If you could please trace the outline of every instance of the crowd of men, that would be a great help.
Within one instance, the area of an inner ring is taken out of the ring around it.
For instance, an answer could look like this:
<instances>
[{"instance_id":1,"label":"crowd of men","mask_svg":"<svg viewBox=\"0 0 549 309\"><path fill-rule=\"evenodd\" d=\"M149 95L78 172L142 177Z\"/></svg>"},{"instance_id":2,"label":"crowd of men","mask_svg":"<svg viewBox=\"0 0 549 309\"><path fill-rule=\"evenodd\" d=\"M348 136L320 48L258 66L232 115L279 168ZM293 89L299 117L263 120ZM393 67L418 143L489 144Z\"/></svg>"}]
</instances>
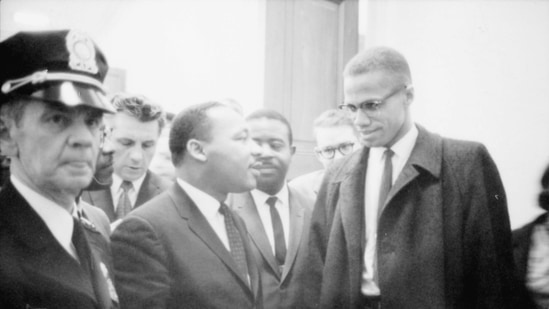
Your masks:
<instances>
[{"instance_id":1,"label":"crowd of men","mask_svg":"<svg viewBox=\"0 0 549 309\"><path fill-rule=\"evenodd\" d=\"M0 308L395 308L547 308L549 303L547 215L516 233L514 254L505 192L496 166L483 144L440 137L413 121L411 110L414 94L411 73L404 55L391 48L377 47L359 53L344 67L344 104L319 116L314 124L317 158L325 168L289 181L288 172L295 150L291 125L281 112L262 108L245 115L237 104L220 100L190 105L172 118L169 134L169 150L174 169L167 179L150 171L150 165L166 121L161 106L141 95L117 94L108 99L102 84L108 69L106 58L90 37L73 30L43 32L21 32L0 43L0 149L10 173L0 192ZM547 210L548 199L545 190L539 202ZM547 174L541 182L546 191L549 181Z\"/></svg>"}]
</instances>

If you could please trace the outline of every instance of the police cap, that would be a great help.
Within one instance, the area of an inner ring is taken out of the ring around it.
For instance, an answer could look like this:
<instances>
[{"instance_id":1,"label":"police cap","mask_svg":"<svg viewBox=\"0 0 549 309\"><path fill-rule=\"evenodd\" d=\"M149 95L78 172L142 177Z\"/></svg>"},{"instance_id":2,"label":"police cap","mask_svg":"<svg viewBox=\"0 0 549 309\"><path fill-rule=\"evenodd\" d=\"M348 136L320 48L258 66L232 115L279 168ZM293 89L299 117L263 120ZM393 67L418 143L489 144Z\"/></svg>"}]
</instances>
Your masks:
<instances>
[{"instance_id":1,"label":"police cap","mask_svg":"<svg viewBox=\"0 0 549 309\"><path fill-rule=\"evenodd\" d=\"M105 96L105 91L102 85L108 70L108 66L104 55L90 38L80 32L72 30L58 30L60 31L20 32L0 42L0 106L12 97L23 96L51 102L58 102L68 106L84 105L100 109L106 112L115 112Z\"/></svg>"}]
</instances>

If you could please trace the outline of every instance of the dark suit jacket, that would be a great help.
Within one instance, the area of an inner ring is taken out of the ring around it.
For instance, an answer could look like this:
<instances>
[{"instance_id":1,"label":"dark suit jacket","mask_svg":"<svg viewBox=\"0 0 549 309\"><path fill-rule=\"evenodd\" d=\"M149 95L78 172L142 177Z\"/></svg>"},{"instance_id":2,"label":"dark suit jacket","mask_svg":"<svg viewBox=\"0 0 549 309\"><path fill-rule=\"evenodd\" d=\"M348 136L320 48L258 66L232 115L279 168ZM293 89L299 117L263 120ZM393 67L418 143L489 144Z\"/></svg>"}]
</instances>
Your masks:
<instances>
[{"instance_id":1,"label":"dark suit jacket","mask_svg":"<svg viewBox=\"0 0 549 309\"><path fill-rule=\"evenodd\" d=\"M379 284L383 309L474 308L514 308L514 285L510 227L504 190L497 168L484 146L478 143L446 139L419 128L419 136L409 159L393 186L380 216L377 233L377 248ZM320 303L320 308L359 308L361 301L361 280L364 244L364 211L365 179L369 150L365 148L336 162L327 172L314 209L311 226L310 255L308 261L310 273L307 295L311 307Z\"/></svg>"},{"instance_id":2,"label":"dark suit jacket","mask_svg":"<svg viewBox=\"0 0 549 309\"><path fill-rule=\"evenodd\" d=\"M82 210L84 216L86 220L87 220L92 224L94 229L101 233L109 244L110 242L110 235L111 231L110 226L109 219L103 210L98 207L89 204L81 199L80 206Z\"/></svg>"},{"instance_id":3,"label":"dark suit jacket","mask_svg":"<svg viewBox=\"0 0 549 309\"><path fill-rule=\"evenodd\" d=\"M308 232L312 207L312 203L303 196L289 188L290 224L289 238L285 265L281 274L255 204L253 198L250 193L235 194L230 196L228 203L243 219L247 227L252 245L252 250L260 268L263 297L263 304L265 309L276 308L301 308L303 297L303 275L304 259L306 255Z\"/></svg>"},{"instance_id":4,"label":"dark suit jacket","mask_svg":"<svg viewBox=\"0 0 549 309\"><path fill-rule=\"evenodd\" d=\"M116 282L122 308L254 308L261 308L261 295L259 275L248 241L244 242L252 288L248 287L248 280L237 270L237 266L232 257L200 211L179 185L176 183L167 190L127 216L112 234L111 241L114 259ZM246 241L246 229L241 219L235 215L237 227Z\"/></svg>"},{"instance_id":5,"label":"dark suit jacket","mask_svg":"<svg viewBox=\"0 0 549 309\"><path fill-rule=\"evenodd\" d=\"M526 286L526 277L528 269L528 260L531 243L531 238L534 226L541 224L547 220L548 213L544 213L533 221L518 229L513 231L512 235L513 241L513 250L516 274L523 291L530 301L532 300L529 296ZM528 305L532 308L534 308L533 301Z\"/></svg>"},{"instance_id":6,"label":"dark suit jacket","mask_svg":"<svg viewBox=\"0 0 549 309\"><path fill-rule=\"evenodd\" d=\"M100 263L110 269L109 250L108 245L104 237L96 230L84 226L85 243L94 260L93 269L89 272L67 253L52 235L45 223L13 186L10 181L0 193L1 204L0 209L0 242L0 308L111 308L115 306L111 300L106 281L95 279L103 276Z\"/></svg>"},{"instance_id":7,"label":"dark suit jacket","mask_svg":"<svg viewBox=\"0 0 549 309\"><path fill-rule=\"evenodd\" d=\"M169 187L172 182L169 181L149 171L147 172L140 189L138 193L134 209L140 206L161 193ZM102 209L107 215L111 223L116 220L116 213L114 209L114 204L110 188L104 190L92 191L83 191L81 197L86 202Z\"/></svg>"}]
</instances>

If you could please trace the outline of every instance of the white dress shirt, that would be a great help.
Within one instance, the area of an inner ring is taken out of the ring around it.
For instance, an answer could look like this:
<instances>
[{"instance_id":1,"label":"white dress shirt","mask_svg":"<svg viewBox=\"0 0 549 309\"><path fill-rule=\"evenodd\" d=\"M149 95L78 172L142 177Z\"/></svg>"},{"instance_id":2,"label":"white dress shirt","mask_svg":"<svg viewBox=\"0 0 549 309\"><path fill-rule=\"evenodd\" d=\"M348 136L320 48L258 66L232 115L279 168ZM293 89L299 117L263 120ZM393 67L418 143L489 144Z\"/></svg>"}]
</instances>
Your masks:
<instances>
[{"instance_id":1,"label":"white dress shirt","mask_svg":"<svg viewBox=\"0 0 549 309\"><path fill-rule=\"evenodd\" d=\"M227 250L230 252L230 245L225 225L224 216L219 212L220 206L220 202L208 194L193 186L187 182L177 177L177 182L181 187L189 196L204 216Z\"/></svg>"},{"instance_id":2,"label":"white dress shirt","mask_svg":"<svg viewBox=\"0 0 549 309\"><path fill-rule=\"evenodd\" d=\"M528 256L526 280L526 285L531 293L536 304L542 308L546 308L549 307L549 215L546 221L533 227L531 238L531 244Z\"/></svg>"},{"instance_id":3,"label":"white dress shirt","mask_svg":"<svg viewBox=\"0 0 549 309\"><path fill-rule=\"evenodd\" d=\"M118 206L120 197L122 196L123 190L121 187L123 180L122 178L115 174L113 174L113 182L110 189L113 200L114 210L115 214ZM128 191L128 196L133 210L135 205L137 198L138 193L143 183L145 176L146 178L146 172L144 175L137 179L131 182L133 187Z\"/></svg>"},{"instance_id":4,"label":"white dress shirt","mask_svg":"<svg viewBox=\"0 0 549 309\"><path fill-rule=\"evenodd\" d=\"M374 274L378 270L374 268L374 263L376 255L377 234L378 224L379 194L384 167L385 153L386 148L382 147L374 147L370 148L366 175L365 188L365 219L366 247L364 251L363 262L362 281L361 290L364 295L371 296L375 296L380 295L380 291L374 279ZM392 184L394 185L399 175L410 156L417 139L418 131L415 124L405 135L390 148L394 153L391 161L393 166L392 173Z\"/></svg>"},{"instance_id":5,"label":"white dress shirt","mask_svg":"<svg viewBox=\"0 0 549 309\"><path fill-rule=\"evenodd\" d=\"M250 192L253 198L261 220L268 239L271 245L273 254L275 254L275 246L274 235L270 211L270 207L266 202L271 195L255 189ZM289 192L286 184L276 195L277 199L275 206L281 219L283 228L286 247L288 247L290 218L289 211Z\"/></svg>"},{"instance_id":6,"label":"white dress shirt","mask_svg":"<svg viewBox=\"0 0 549 309\"><path fill-rule=\"evenodd\" d=\"M16 189L45 223L53 236L62 247L68 253L77 260L79 260L76 250L72 242L72 237L74 225L73 217L71 213L63 207L59 205L35 191L26 185L15 176L11 174L10 179ZM73 205L73 209L77 206Z\"/></svg>"}]
</instances>

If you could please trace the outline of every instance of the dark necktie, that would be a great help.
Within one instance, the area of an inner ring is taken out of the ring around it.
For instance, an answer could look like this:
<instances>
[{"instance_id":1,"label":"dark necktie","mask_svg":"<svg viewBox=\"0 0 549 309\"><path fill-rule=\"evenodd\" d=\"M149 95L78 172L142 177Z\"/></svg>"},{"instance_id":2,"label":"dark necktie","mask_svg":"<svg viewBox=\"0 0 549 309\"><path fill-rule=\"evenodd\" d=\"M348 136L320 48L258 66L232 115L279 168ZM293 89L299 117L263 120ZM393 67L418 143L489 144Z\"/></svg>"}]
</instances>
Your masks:
<instances>
[{"instance_id":1,"label":"dark necktie","mask_svg":"<svg viewBox=\"0 0 549 309\"><path fill-rule=\"evenodd\" d=\"M247 261L244 248L244 244L241 235L236 227L232 213L226 204L222 203L221 204L219 211L224 217L225 226L229 242L230 252L239 270L244 277L244 278L248 278L248 270Z\"/></svg>"},{"instance_id":2,"label":"dark necktie","mask_svg":"<svg viewBox=\"0 0 549 309\"><path fill-rule=\"evenodd\" d=\"M127 215L132 209L131 202L129 198L129 190L133 188L133 186L131 182L124 180L121 185L122 193L118 201L116 212L116 219L121 219Z\"/></svg>"},{"instance_id":3,"label":"dark necktie","mask_svg":"<svg viewBox=\"0 0 549 309\"><path fill-rule=\"evenodd\" d=\"M281 219L278 211L275 206L278 197L272 196L267 199L266 203L270 206L270 212L272 223L274 237L275 247L275 256L279 266L284 265L286 253L286 245L284 236L284 232Z\"/></svg>"},{"instance_id":4,"label":"dark necktie","mask_svg":"<svg viewBox=\"0 0 549 309\"><path fill-rule=\"evenodd\" d=\"M111 308L112 302L109 292L108 285L105 277L104 277L99 263L94 256L90 248L89 244L85 235L85 232L78 218L73 218L74 226L71 240L76 250L80 262L81 268L85 271L86 275L90 280L94 289L97 301L101 306L101 308Z\"/></svg>"},{"instance_id":5,"label":"dark necktie","mask_svg":"<svg viewBox=\"0 0 549 309\"><path fill-rule=\"evenodd\" d=\"M381 214L382 210L387 199L387 197L392 185L392 157L394 153L389 147L384 153L385 160L384 158L384 168L382 176L379 196L378 209L378 219Z\"/></svg>"}]
</instances>

